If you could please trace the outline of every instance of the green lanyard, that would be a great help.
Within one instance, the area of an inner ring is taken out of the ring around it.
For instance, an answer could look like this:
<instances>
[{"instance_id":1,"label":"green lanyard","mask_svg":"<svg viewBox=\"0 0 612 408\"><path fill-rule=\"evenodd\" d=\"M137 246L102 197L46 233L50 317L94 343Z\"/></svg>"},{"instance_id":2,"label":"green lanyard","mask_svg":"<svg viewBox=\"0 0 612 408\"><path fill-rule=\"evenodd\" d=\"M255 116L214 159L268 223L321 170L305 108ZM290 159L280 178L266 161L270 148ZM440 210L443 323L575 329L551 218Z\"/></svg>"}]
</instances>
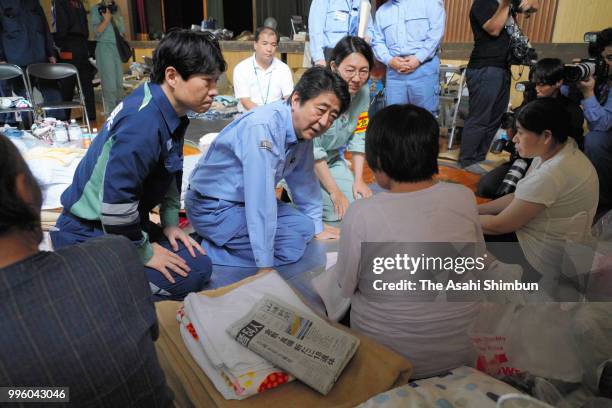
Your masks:
<instances>
[{"instance_id":1,"label":"green lanyard","mask_svg":"<svg viewBox=\"0 0 612 408\"><path fill-rule=\"evenodd\" d=\"M253 56L253 67L256 78L257 79L258 87L261 97L262 97L263 105L266 105L268 100L270 88L270 85L272 78L271 74L268 82L266 94L265 99L263 98L263 94L257 71L255 64L255 59Z\"/></svg>"}]
</instances>

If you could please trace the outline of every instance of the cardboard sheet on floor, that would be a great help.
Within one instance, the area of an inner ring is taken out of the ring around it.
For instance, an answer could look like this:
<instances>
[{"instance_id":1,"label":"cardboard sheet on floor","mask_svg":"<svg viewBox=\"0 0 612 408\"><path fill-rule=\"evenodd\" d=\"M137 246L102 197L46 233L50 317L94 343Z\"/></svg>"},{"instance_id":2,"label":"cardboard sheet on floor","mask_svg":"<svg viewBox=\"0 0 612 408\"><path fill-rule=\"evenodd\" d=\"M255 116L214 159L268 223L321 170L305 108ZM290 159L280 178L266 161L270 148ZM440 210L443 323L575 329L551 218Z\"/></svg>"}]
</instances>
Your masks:
<instances>
[{"instance_id":1,"label":"cardboard sheet on floor","mask_svg":"<svg viewBox=\"0 0 612 408\"><path fill-rule=\"evenodd\" d=\"M156 307L160 330L160 336L156 343L157 352L169 385L175 393L176 406L219 407L224 408L247 407L251 408L312 407L353 407L380 393L408 382L412 369L410 364L405 358L368 338L353 332L360 339L361 344L356 354L334 387L327 396L323 396L299 381L293 382L241 401L224 399L190 355L184 344L179 331L179 325L176 319L176 314L181 302L166 301L157 303ZM255 275L232 285L214 290L201 292L209 296L219 296L260 276Z\"/></svg>"}]
</instances>

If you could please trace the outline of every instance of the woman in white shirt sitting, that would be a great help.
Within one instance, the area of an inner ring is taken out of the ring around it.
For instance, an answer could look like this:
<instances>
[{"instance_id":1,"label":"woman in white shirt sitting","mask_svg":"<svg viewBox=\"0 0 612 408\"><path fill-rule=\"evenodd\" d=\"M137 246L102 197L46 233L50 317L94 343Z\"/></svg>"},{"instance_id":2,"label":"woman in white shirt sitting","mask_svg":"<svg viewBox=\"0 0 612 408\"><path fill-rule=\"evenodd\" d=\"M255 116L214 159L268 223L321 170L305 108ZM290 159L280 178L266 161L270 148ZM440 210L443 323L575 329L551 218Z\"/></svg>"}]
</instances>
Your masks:
<instances>
[{"instance_id":1,"label":"woman in white shirt sitting","mask_svg":"<svg viewBox=\"0 0 612 408\"><path fill-rule=\"evenodd\" d=\"M368 127L366 142L366 159L376 178L377 183L387 191L352 202L342 222L336 276L344 296L351 298L350 324L353 329L369 336L408 358L414 366L414 378L433 376L464 364L473 364L475 356L467 331L478 311L478 305L472 302L427 302L411 291L376 290L374 280L388 278L391 271L379 276L363 267L369 261L362 258L362 243L429 243L433 242L484 243L473 192L461 185L434 181L433 176L438 173L439 125L433 116L425 109L412 105L392 105L380 111L373 117ZM396 249L393 244L385 244L383 249Z\"/></svg>"},{"instance_id":2,"label":"woman in white shirt sitting","mask_svg":"<svg viewBox=\"0 0 612 408\"><path fill-rule=\"evenodd\" d=\"M590 238L590 229L597 206L599 187L597 173L588 158L580 151L572 138L568 138L569 122L562 105L553 98L542 98L531 102L522 108L517 117L517 132L513 140L521 157L534 159L525 177L518 182L515 192L478 207L482 227L487 241L518 241L528 264L541 274L557 272L563 246L568 239L586 241ZM500 259L506 263L510 260Z\"/></svg>"}]
</instances>

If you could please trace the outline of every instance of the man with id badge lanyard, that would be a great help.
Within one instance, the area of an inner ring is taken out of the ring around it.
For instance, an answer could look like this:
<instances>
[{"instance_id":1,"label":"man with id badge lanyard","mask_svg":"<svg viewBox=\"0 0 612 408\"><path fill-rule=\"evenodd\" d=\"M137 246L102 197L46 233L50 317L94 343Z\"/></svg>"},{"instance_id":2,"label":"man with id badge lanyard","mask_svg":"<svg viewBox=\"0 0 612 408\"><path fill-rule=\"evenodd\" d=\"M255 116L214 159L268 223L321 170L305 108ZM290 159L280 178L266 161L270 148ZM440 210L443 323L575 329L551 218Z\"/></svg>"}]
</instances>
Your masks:
<instances>
[{"instance_id":1,"label":"man with id badge lanyard","mask_svg":"<svg viewBox=\"0 0 612 408\"><path fill-rule=\"evenodd\" d=\"M310 44L311 57L316 65L325 66L330 56L333 49L342 38L348 35L353 36L357 36L359 27L360 9L367 0L313 0L311 4L308 21ZM370 17L366 26L365 39L369 43L373 35L373 25Z\"/></svg>"},{"instance_id":2,"label":"man with id badge lanyard","mask_svg":"<svg viewBox=\"0 0 612 408\"><path fill-rule=\"evenodd\" d=\"M289 67L275 56L279 40L279 34L270 27L261 27L256 30L254 46L255 53L250 57L240 62L235 68L233 74L233 81L235 97L240 100L238 107L241 112L250 110L255 107L268 104L289 97L293 89L293 77Z\"/></svg>"}]
</instances>

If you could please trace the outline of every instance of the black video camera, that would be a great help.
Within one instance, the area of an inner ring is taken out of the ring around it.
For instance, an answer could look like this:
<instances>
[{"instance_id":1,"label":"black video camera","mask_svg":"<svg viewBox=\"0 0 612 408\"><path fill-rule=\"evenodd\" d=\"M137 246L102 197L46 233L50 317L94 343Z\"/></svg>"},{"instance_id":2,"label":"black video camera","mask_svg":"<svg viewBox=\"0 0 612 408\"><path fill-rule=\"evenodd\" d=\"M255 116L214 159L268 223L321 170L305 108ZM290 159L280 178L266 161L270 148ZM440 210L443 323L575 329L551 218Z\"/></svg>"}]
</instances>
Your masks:
<instances>
[{"instance_id":1,"label":"black video camera","mask_svg":"<svg viewBox=\"0 0 612 408\"><path fill-rule=\"evenodd\" d=\"M523 93L523 102L521 106L525 105L525 104L534 100L537 98L536 84L531 81L520 81L515 84L515 90L519 92Z\"/></svg>"},{"instance_id":2,"label":"black video camera","mask_svg":"<svg viewBox=\"0 0 612 408\"><path fill-rule=\"evenodd\" d=\"M584 41L588 44L590 57L586 59L580 59L578 62L570 64L566 64L564 68L564 81L567 83L574 83L580 81L587 81L591 76L599 78L606 78L609 74L609 70L607 62L604 59L599 52L592 52L596 47L597 38L600 33L598 32L588 32L584 34Z\"/></svg>"},{"instance_id":3,"label":"black video camera","mask_svg":"<svg viewBox=\"0 0 612 408\"><path fill-rule=\"evenodd\" d=\"M515 20L513 23L508 25L505 27L506 31L510 37L510 42L509 63L512 65L517 65L534 66L538 59L537 52L531 45L527 36L525 36Z\"/></svg>"},{"instance_id":4,"label":"black video camera","mask_svg":"<svg viewBox=\"0 0 612 408\"><path fill-rule=\"evenodd\" d=\"M516 113L512 111L508 111L503 114L501 123L500 128L505 130L511 134L506 133L501 137L494 140L489 151L495 154L499 154L503 151L506 151L511 154L511 158L517 155L516 150L514 144L512 140L512 135L516 134Z\"/></svg>"},{"instance_id":5,"label":"black video camera","mask_svg":"<svg viewBox=\"0 0 612 408\"><path fill-rule=\"evenodd\" d=\"M101 15L105 14L107 10L111 12L111 14L115 14L117 12L118 8L115 2L116 1L112 1L108 4L102 3L98 5L98 10L100 14Z\"/></svg>"},{"instance_id":6,"label":"black video camera","mask_svg":"<svg viewBox=\"0 0 612 408\"><path fill-rule=\"evenodd\" d=\"M521 9L520 5L522 1L523 0L511 0L510 6L510 10L512 14L521 13L531 13L536 11L538 10L533 9L525 10Z\"/></svg>"}]
</instances>

